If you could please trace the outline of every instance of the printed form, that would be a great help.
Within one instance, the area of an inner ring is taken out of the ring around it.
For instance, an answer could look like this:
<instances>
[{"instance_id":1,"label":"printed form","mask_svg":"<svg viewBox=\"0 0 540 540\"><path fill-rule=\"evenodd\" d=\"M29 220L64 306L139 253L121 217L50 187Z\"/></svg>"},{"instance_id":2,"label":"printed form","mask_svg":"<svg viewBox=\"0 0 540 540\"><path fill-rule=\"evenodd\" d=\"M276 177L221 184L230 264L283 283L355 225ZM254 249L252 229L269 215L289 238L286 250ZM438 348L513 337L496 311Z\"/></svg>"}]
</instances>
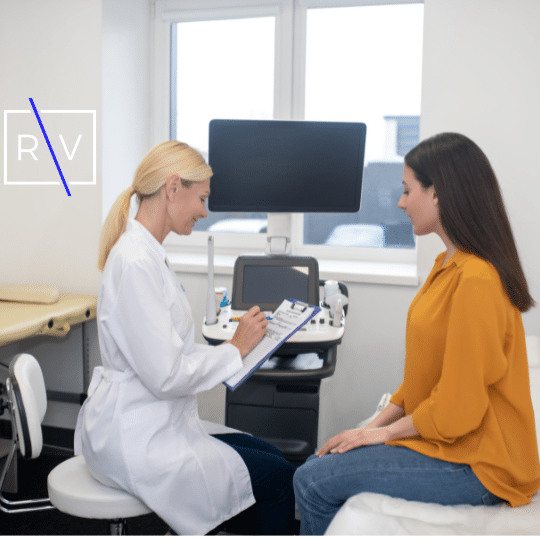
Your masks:
<instances>
[{"instance_id":1,"label":"printed form","mask_svg":"<svg viewBox=\"0 0 540 540\"><path fill-rule=\"evenodd\" d=\"M253 350L243 359L244 366L241 370L224 382L229 389L234 390L252 375L271 355L274 351L278 348L320 311L319 307L309 305L299 301L293 299L289 300L284 300L274 313L269 321L266 334Z\"/></svg>"}]
</instances>

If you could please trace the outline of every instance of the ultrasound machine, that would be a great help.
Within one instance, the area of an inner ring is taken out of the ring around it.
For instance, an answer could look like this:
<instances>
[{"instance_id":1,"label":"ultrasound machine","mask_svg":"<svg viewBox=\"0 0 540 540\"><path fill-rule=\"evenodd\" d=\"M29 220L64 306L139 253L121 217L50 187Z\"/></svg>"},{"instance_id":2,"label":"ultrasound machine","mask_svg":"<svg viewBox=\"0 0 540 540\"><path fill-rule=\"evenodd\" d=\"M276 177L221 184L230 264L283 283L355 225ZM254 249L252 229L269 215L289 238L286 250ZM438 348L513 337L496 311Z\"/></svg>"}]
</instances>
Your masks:
<instances>
[{"instance_id":1,"label":"ultrasound machine","mask_svg":"<svg viewBox=\"0 0 540 540\"><path fill-rule=\"evenodd\" d=\"M208 343L216 345L231 338L238 324L237 319L256 304L270 316L284 299L293 298L322 308L320 312L288 340L245 382L233 391L226 389L226 425L255 435L277 446L291 463L300 466L317 448L320 385L322 379L333 375L337 361L337 347L342 341L348 307L348 290L344 283L320 280L318 262L314 257L293 255L291 245L292 213L321 212L330 213L343 212L354 213L359 211L364 160L366 127L363 123L290 121L212 120L209 133L209 163L213 171L210 210L216 212L268 212L268 222L266 253L239 256L235 263L231 299L216 307L213 280L213 237L208 238L209 274L207 314L201 330Z\"/></svg>"}]
</instances>

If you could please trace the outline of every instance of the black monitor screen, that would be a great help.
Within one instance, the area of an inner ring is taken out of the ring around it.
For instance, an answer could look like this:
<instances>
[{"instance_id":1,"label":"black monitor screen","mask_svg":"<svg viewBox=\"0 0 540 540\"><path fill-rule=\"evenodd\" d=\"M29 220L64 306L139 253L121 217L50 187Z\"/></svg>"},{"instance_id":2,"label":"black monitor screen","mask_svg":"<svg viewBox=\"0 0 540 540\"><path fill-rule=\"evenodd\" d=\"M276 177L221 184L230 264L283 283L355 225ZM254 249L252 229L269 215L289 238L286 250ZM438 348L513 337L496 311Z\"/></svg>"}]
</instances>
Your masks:
<instances>
[{"instance_id":1,"label":"black monitor screen","mask_svg":"<svg viewBox=\"0 0 540 540\"><path fill-rule=\"evenodd\" d=\"M273 311L281 304L283 300L293 298L314 305L319 305L319 276L317 260L313 257L288 255L284 256L256 256L244 255L237 258L235 264L233 277L232 310L247 310L256 305L266 311Z\"/></svg>"},{"instance_id":2,"label":"black monitor screen","mask_svg":"<svg viewBox=\"0 0 540 540\"><path fill-rule=\"evenodd\" d=\"M242 297L243 302L254 305L265 304L279 304L285 299L293 298L307 303L309 301L308 294L308 281L309 267L303 267L252 266L246 265L244 269Z\"/></svg>"},{"instance_id":3,"label":"black monitor screen","mask_svg":"<svg viewBox=\"0 0 540 540\"><path fill-rule=\"evenodd\" d=\"M211 120L209 134L209 163L213 171L209 209L215 212L355 212L359 211L364 160L366 125L361 123L288 121L224 120Z\"/></svg>"}]
</instances>

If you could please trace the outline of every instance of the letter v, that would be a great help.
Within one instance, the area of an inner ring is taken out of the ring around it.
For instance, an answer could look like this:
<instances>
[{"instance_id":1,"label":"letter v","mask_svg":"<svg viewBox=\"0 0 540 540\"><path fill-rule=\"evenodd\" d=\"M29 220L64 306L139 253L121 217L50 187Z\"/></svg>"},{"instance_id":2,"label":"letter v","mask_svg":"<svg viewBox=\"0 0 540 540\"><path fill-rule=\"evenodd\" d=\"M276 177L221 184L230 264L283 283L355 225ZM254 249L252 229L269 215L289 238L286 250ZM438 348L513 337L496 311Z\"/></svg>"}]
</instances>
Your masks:
<instances>
[{"instance_id":1,"label":"letter v","mask_svg":"<svg viewBox=\"0 0 540 540\"><path fill-rule=\"evenodd\" d=\"M76 142L72 152L70 155L66 145L66 144L62 135L60 134L59 136L67 156L70 161L73 159L75 153L80 141L82 134L79 134L79 135Z\"/></svg>"}]
</instances>

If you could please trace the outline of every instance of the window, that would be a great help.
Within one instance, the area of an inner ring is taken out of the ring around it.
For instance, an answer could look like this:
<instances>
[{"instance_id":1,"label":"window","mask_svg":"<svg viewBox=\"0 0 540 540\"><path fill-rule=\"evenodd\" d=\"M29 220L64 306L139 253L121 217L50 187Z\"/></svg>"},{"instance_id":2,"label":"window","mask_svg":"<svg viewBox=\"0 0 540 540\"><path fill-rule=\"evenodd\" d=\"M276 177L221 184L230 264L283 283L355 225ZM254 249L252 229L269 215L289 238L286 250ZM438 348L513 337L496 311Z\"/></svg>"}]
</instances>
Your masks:
<instances>
[{"instance_id":1,"label":"window","mask_svg":"<svg viewBox=\"0 0 540 540\"><path fill-rule=\"evenodd\" d=\"M410 221L396 205L402 193L401 182L403 159L407 149L417 144L420 107L420 99L423 4L342 7L307 10L305 106L305 120L359 121L367 124L366 151L361 210L356 214L305 214L304 219L304 243L349 246L408 248L415 246Z\"/></svg>"},{"instance_id":2,"label":"window","mask_svg":"<svg viewBox=\"0 0 540 540\"><path fill-rule=\"evenodd\" d=\"M243 0L230 9L225 0L157 0L155 22L156 94L168 98L171 107L160 115L158 104L156 143L167 136L188 142L206 155L208 150L208 123L212 118L321 120L366 122L368 131L361 209L357 214L318 214L292 215L294 252L307 251L317 256L349 253L350 257L377 260L385 253L383 260L413 260L407 253L414 253L414 239L409 220L397 206L401 191L403 156L419 139L423 4L413 0L344 0L276 0L271 4L256 0ZM265 249L266 214L222 214L209 212L209 217L199 222L192 236L169 241L184 245L204 245L208 234L196 231L213 231L217 246ZM168 70L159 65L168 62ZM166 75L167 91L158 91L165 86Z\"/></svg>"},{"instance_id":3,"label":"window","mask_svg":"<svg viewBox=\"0 0 540 540\"><path fill-rule=\"evenodd\" d=\"M208 162L208 125L213 118L258 119L274 119L273 108L275 29L275 17L255 17L251 18L180 22L171 24L171 93L170 138L185 141L200 151ZM266 231L267 214L258 213L248 214L209 212L209 217L196 223L194 231L261 233Z\"/></svg>"}]
</instances>

